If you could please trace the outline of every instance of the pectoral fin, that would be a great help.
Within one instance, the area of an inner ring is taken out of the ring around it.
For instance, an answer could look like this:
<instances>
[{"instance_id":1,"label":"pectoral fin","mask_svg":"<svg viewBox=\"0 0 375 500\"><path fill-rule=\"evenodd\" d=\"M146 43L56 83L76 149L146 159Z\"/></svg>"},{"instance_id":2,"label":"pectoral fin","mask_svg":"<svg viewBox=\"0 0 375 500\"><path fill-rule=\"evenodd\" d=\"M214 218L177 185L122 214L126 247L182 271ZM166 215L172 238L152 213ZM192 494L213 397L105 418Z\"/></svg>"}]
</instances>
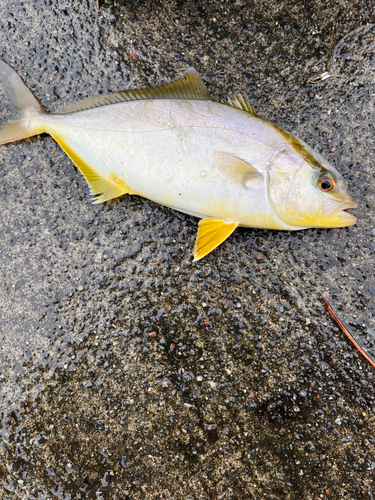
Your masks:
<instances>
[{"instance_id":1,"label":"pectoral fin","mask_svg":"<svg viewBox=\"0 0 375 500\"><path fill-rule=\"evenodd\" d=\"M198 227L198 231L194 249L194 261L199 260L209 253L218 246L230 236L234 230L238 227L239 223L220 219L203 219L199 221Z\"/></svg>"},{"instance_id":2,"label":"pectoral fin","mask_svg":"<svg viewBox=\"0 0 375 500\"><path fill-rule=\"evenodd\" d=\"M94 197L93 204L101 203L120 196L124 194L138 194L129 189L125 182L112 172L108 177L102 174L92 167L71 149L63 140L56 136L52 136L58 143L64 151L71 159L73 161L84 177L91 189L91 192Z\"/></svg>"},{"instance_id":3,"label":"pectoral fin","mask_svg":"<svg viewBox=\"0 0 375 500\"><path fill-rule=\"evenodd\" d=\"M242 187L249 187L253 182L261 177L261 174L256 169L246 162L228 153L214 151L213 154L213 158L218 171L226 178L230 181Z\"/></svg>"}]
</instances>

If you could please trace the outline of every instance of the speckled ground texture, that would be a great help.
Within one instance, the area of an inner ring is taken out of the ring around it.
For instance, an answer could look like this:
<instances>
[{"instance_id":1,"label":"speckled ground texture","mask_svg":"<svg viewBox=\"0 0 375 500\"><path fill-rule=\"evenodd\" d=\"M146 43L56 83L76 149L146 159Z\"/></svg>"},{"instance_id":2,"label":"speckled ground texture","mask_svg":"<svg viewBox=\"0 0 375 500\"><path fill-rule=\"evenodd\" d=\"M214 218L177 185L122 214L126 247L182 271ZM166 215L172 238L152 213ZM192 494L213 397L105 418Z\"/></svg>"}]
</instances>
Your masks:
<instances>
[{"instance_id":1,"label":"speckled ground texture","mask_svg":"<svg viewBox=\"0 0 375 500\"><path fill-rule=\"evenodd\" d=\"M344 35L373 21L375 5L369 1L162 1L101 1L99 11L95 1L0 0L0 57L13 66L49 112L89 95L170 82L192 65L200 73L214 99L221 100L239 92L248 96L258 113L299 136L322 153L343 173L358 202L358 224L346 229L310 230L295 233L241 229L209 256L193 265L191 255L198 221L139 197L125 197L97 206L91 205L87 184L51 137L45 135L0 148L0 342L0 500L29 499L255 499L375 499L375 443L374 372L334 323L320 301L327 296L363 346L372 350L375 337L375 294L374 61L374 30L364 29L345 40L336 64L336 75L315 86L308 83L310 77L327 69L331 52ZM0 93L1 116L8 115L7 99Z\"/></svg>"}]
</instances>

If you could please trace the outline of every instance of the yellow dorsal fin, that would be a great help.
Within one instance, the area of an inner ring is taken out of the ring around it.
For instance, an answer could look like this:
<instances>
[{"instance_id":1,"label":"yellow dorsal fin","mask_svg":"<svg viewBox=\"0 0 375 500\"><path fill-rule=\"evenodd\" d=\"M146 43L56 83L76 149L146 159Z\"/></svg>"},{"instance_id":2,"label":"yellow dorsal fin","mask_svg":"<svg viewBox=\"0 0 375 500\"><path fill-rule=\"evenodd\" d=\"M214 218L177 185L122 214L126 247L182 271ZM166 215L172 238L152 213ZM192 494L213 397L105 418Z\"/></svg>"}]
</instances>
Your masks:
<instances>
[{"instance_id":1,"label":"yellow dorsal fin","mask_svg":"<svg viewBox=\"0 0 375 500\"><path fill-rule=\"evenodd\" d=\"M66 114L87 109L123 102L150 99L166 99L189 100L211 100L210 94L204 84L197 72L192 67L185 72L183 77L177 80L167 84L153 87L136 90L123 91L116 93L91 97L69 105L63 110L57 112L57 114Z\"/></svg>"},{"instance_id":2,"label":"yellow dorsal fin","mask_svg":"<svg viewBox=\"0 0 375 500\"><path fill-rule=\"evenodd\" d=\"M129 188L122 179L121 179L115 174L111 172L108 178L89 165L78 155L60 138L54 135L52 136L64 151L71 159L80 171L91 189L91 194L94 195L94 199L93 203L96 204L101 203L120 196L124 194L138 194L129 189Z\"/></svg>"},{"instance_id":3,"label":"yellow dorsal fin","mask_svg":"<svg viewBox=\"0 0 375 500\"><path fill-rule=\"evenodd\" d=\"M219 172L228 180L242 187L248 187L256 180L262 177L258 171L248 163L241 159L230 154L222 152L214 151L212 155L216 166Z\"/></svg>"},{"instance_id":4,"label":"yellow dorsal fin","mask_svg":"<svg viewBox=\"0 0 375 500\"><path fill-rule=\"evenodd\" d=\"M237 95L231 98L228 98L228 102L224 104L226 104L232 107L240 109L254 115L256 115L256 113L254 109L251 105L249 101L241 95Z\"/></svg>"},{"instance_id":5,"label":"yellow dorsal fin","mask_svg":"<svg viewBox=\"0 0 375 500\"><path fill-rule=\"evenodd\" d=\"M238 227L239 223L220 219L203 219L199 221L197 235L193 255L194 253L194 261L199 260L209 253L218 246L230 236L234 230Z\"/></svg>"}]
</instances>

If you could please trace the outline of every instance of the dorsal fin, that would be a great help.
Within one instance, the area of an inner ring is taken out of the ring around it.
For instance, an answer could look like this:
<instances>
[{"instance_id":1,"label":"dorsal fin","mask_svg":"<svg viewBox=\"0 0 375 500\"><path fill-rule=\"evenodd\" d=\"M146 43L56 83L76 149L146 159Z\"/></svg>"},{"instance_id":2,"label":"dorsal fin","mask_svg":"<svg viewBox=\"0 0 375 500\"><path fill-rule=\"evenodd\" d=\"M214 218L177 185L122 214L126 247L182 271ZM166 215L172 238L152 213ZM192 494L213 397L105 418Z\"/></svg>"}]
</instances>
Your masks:
<instances>
[{"instance_id":1,"label":"dorsal fin","mask_svg":"<svg viewBox=\"0 0 375 500\"><path fill-rule=\"evenodd\" d=\"M249 101L241 95L237 95L231 98L228 98L228 102L224 104L226 104L232 107L240 109L254 115L256 115L256 113L254 109L251 105Z\"/></svg>"},{"instance_id":2,"label":"dorsal fin","mask_svg":"<svg viewBox=\"0 0 375 500\"><path fill-rule=\"evenodd\" d=\"M168 84L152 87L136 90L123 91L116 93L87 98L75 103L69 105L61 111L56 112L56 114L65 114L115 103L139 100L154 99L200 100L211 100L210 94L204 84L197 72L192 67L185 72L183 77Z\"/></svg>"}]
</instances>

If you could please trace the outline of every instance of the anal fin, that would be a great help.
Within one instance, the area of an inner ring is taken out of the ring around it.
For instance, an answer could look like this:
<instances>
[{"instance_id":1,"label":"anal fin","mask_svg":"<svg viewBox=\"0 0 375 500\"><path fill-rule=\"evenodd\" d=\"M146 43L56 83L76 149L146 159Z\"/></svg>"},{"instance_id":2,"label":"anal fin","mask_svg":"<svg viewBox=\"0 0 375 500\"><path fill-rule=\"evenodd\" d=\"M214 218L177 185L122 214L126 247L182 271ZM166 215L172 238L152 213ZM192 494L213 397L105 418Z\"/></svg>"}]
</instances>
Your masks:
<instances>
[{"instance_id":1,"label":"anal fin","mask_svg":"<svg viewBox=\"0 0 375 500\"><path fill-rule=\"evenodd\" d=\"M203 219L199 221L198 227L198 231L194 249L194 261L200 260L202 258L213 250L228 238L237 227L238 227L239 223L220 219Z\"/></svg>"},{"instance_id":2,"label":"anal fin","mask_svg":"<svg viewBox=\"0 0 375 500\"><path fill-rule=\"evenodd\" d=\"M52 136L78 168L88 184L91 188L91 192L94 197L93 204L101 203L120 196L124 194L138 194L129 189L125 182L112 172L108 177L102 174L92 167L77 154L60 138L54 135Z\"/></svg>"}]
</instances>

